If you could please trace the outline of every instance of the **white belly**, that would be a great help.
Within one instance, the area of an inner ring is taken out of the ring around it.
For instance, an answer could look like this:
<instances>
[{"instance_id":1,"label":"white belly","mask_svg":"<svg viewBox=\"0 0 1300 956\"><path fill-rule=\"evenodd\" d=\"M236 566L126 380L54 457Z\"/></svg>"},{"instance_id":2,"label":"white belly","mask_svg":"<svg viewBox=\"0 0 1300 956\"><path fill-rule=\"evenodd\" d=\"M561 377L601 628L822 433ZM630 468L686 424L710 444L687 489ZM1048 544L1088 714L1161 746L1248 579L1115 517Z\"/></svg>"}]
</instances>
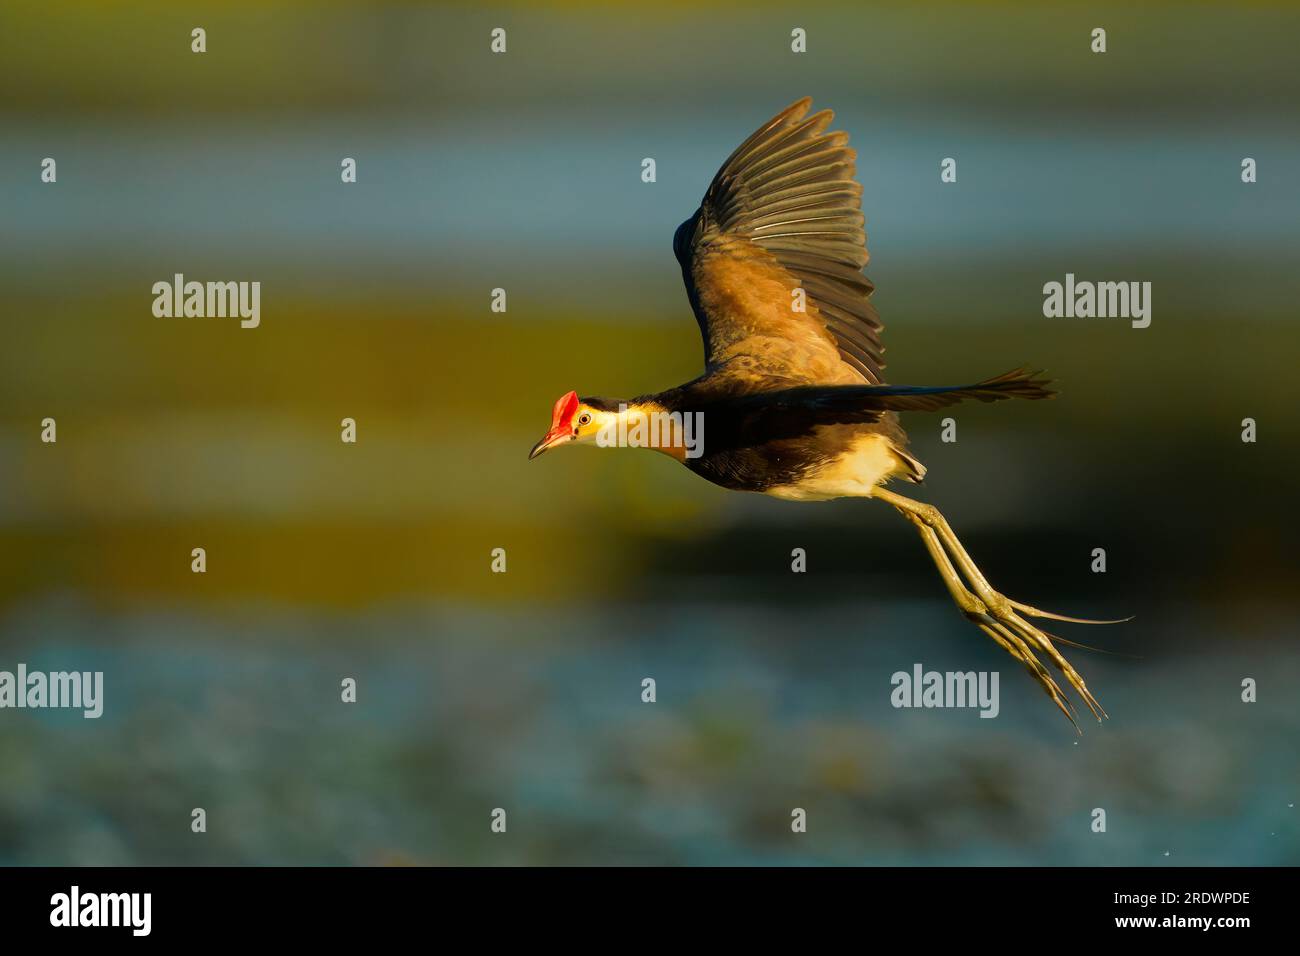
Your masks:
<instances>
[{"instance_id":1,"label":"white belly","mask_svg":"<svg viewBox=\"0 0 1300 956\"><path fill-rule=\"evenodd\" d=\"M906 467L890 446L888 439L879 434L868 434L863 436L837 460L822 469L819 475L803 480L799 484L775 486L767 490L766 494L783 499L800 501L825 500L846 496L869 497L875 487L894 476L906 472Z\"/></svg>"}]
</instances>

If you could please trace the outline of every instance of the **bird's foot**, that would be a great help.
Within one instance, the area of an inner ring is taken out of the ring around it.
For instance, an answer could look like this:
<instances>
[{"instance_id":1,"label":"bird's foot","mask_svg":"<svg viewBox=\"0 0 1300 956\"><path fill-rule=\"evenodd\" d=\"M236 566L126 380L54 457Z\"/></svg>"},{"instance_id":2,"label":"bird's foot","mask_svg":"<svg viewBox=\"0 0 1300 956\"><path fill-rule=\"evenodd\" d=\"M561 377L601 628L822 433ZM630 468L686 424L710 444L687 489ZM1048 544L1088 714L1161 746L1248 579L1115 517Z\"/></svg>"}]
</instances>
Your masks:
<instances>
[{"instance_id":1,"label":"bird's foot","mask_svg":"<svg viewBox=\"0 0 1300 956\"><path fill-rule=\"evenodd\" d=\"M1078 674L1052 645L1049 636L1013 612L1008 606L1009 601L995 592L991 593L1000 599L987 603L963 587L956 600L964 616L978 627L1021 664L1080 733L1075 710L1059 684L1039 658L1038 653L1046 653L1062 671L1072 685L1098 717L1104 713Z\"/></svg>"},{"instance_id":2,"label":"bird's foot","mask_svg":"<svg viewBox=\"0 0 1300 956\"><path fill-rule=\"evenodd\" d=\"M1045 656L1065 678L1099 721L1107 716L1081 676L1052 642L1071 643L1046 632L1027 618L1034 618L1093 624L1116 623L1120 622L1074 618L1045 611L1010 599L993 589L937 509L930 505L914 501L878 488L874 494L894 505L917 529L956 604L964 615L1022 664L1079 731L1074 709L1055 678L1039 658Z\"/></svg>"},{"instance_id":3,"label":"bird's foot","mask_svg":"<svg viewBox=\"0 0 1300 956\"><path fill-rule=\"evenodd\" d=\"M1079 729L1068 700L1064 700L1059 686L1039 660L1037 654L1045 655L1061 673L1099 721L1107 716L1079 673L1054 645L1053 640L1060 639L1036 626L1017 611L1024 608L1026 615L1066 620L1060 616L1038 612L1011 600L990 588L980 588L987 593L977 593L986 610L986 620L977 622L987 631L992 627L1021 652L1019 655L1039 683ZM1081 623L1107 623L1098 621L1081 621Z\"/></svg>"}]
</instances>

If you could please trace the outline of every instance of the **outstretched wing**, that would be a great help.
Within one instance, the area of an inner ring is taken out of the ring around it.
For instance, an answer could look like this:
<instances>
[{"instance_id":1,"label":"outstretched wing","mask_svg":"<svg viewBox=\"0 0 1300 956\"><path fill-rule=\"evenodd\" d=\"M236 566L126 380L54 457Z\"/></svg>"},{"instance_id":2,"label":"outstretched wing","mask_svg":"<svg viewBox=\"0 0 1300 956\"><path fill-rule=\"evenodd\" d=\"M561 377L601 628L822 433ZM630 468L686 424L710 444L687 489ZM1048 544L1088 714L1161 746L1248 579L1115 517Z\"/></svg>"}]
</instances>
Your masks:
<instances>
[{"instance_id":1,"label":"outstretched wing","mask_svg":"<svg viewBox=\"0 0 1300 956\"><path fill-rule=\"evenodd\" d=\"M1056 393L1049 388L1051 381L1026 368L1019 368L973 384L957 386L857 385L820 386L804 385L729 400L736 407L799 413L806 425L811 422L823 424L873 421L886 412L933 411L969 400L988 403L1009 399L1041 400L1054 397Z\"/></svg>"},{"instance_id":2,"label":"outstretched wing","mask_svg":"<svg viewBox=\"0 0 1300 956\"><path fill-rule=\"evenodd\" d=\"M844 131L826 132L834 116L829 109L807 116L812 100L804 97L781 112L744 141L718 171L695 215L678 228L673 245L704 341L706 366L711 370L726 362L762 374L819 384L880 383L882 367L881 323L869 298L875 286L860 272L868 260L860 201L862 188L855 180L855 154Z\"/></svg>"}]
</instances>

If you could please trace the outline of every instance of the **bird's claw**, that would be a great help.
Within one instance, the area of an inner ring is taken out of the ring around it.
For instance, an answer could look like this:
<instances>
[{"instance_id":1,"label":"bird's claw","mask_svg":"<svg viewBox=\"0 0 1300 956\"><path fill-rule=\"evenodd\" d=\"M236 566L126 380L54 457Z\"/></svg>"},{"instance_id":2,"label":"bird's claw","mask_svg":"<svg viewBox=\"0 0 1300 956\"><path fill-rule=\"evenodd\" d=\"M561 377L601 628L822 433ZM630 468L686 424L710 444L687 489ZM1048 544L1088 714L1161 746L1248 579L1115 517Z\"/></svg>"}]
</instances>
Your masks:
<instances>
[{"instance_id":1,"label":"bird's claw","mask_svg":"<svg viewBox=\"0 0 1300 956\"><path fill-rule=\"evenodd\" d=\"M989 623L1006 637L1018 653L1013 653L1026 667L1048 694L1079 729L1072 710L1059 685L1038 658L1039 654L1045 655L1063 675L1099 722L1107 715L1078 672L1052 643L1054 636L1030 623L1014 610L1022 605L1004 598L1000 601L983 600L988 609Z\"/></svg>"}]
</instances>

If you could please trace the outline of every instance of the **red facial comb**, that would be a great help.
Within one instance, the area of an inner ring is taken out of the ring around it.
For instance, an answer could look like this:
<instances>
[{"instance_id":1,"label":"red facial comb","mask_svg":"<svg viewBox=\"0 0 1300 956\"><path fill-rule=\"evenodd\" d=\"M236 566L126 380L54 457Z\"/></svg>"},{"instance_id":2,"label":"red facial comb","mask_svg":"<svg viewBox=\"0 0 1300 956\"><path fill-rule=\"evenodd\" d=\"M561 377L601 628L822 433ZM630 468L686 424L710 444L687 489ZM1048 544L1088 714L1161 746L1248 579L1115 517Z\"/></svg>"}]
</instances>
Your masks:
<instances>
[{"instance_id":1,"label":"red facial comb","mask_svg":"<svg viewBox=\"0 0 1300 956\"><path fill-rule=\"evenodd\" d=\"M579 399L576 391L571 391L556 401L553 411L552 431L561 428L568 429L571 425L571 421L579 405Z\"/></svg>"}]
</instances>

